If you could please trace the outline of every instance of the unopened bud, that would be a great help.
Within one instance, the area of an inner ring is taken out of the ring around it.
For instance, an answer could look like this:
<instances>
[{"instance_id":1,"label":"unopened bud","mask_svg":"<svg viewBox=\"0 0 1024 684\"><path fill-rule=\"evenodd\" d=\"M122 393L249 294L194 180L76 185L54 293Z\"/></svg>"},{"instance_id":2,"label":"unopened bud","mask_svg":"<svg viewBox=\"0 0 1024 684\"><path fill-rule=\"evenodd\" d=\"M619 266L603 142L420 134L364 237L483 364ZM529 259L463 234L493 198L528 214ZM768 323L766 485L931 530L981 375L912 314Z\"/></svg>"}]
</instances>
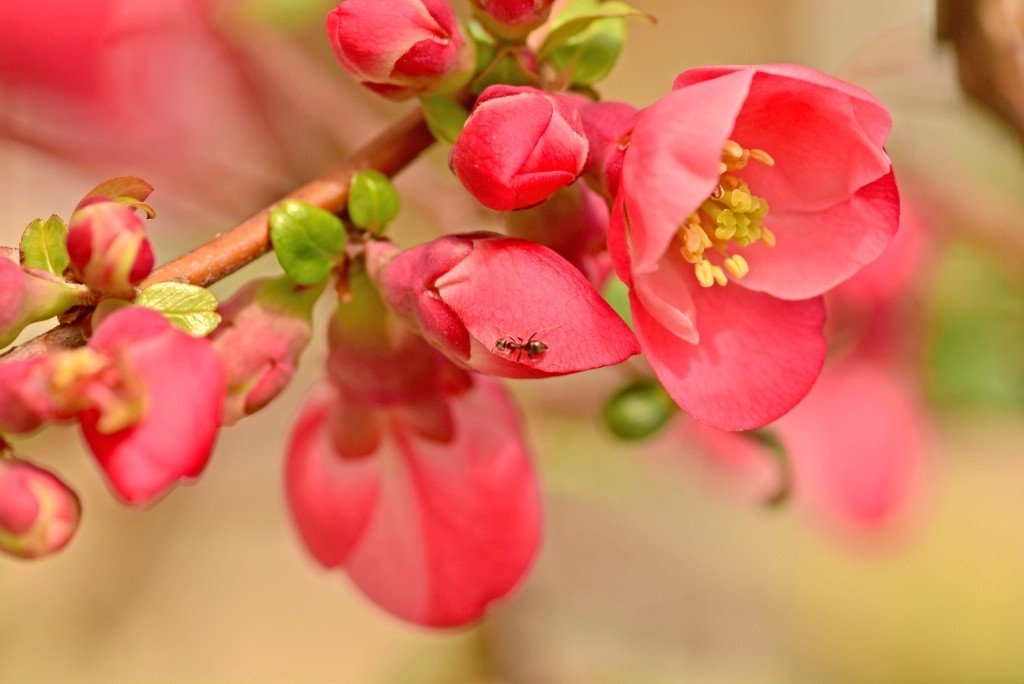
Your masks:
<instances>
[{"instance_id":1,"label":"unopened bud","mask_svg":"<svg viewBox=\"0 0 1024 684\"><path fill-rule=\"evenodd\" d=\"M328 37L338 60L345 69L365 86L389 99L399 100L434 92L451 92L461 87L471 74L474 64L474 50L461 31L454 11L446 0L343 0L327 17Z\"/></svg>"},{"instance_id":2,"label":"unopened bud","mask_svg":"<svg viewBox=\"0 0 1024 684\"><path fill-rule=\"evenodd\" d=\"M69 542L78 526L81 511L78 497L71 489L53 474L25 461L0 457L0 551L19 557L29 559L41 557L57 552Z\"/></svg>"},{"instance_id":3,"label":"unopened bud","mask_svg":"<svg viewBox=\"0 0 1024 684\"><path fill-rule=\"evenodd\" d=\"M481 23L490 31L496 35L509 40L521 40L533 30L539 27L548 19L554 0L471 0L475 14Z\"/></svg>"},{"instance_id":4,"label":"unopened bud","mask_svg":"<svg viewBox=\"0 0 1024 684\"><path fill-rule=\"evenodd\" d=\"M624 440L638 440L650 438L662 429L678 408L658 382L644 379L636 381L619 390L607 400L603 409L603 418L610 431L617 437Z\"/></svg>"},{"instance_id":5,"label":"unopened bud","mask_svg":"<svg viewBox=\"0 0 1024 684\"><path fill-rule=\"evenodd\" d=\"M154 264L154 254L147 238L143 221L132 207L104 198L93 198L85 203L72 215L67 236L67 245L72 267L77 277L93 291L120 294L128 293L151 272Z\"/></svg>"}]
</instances>

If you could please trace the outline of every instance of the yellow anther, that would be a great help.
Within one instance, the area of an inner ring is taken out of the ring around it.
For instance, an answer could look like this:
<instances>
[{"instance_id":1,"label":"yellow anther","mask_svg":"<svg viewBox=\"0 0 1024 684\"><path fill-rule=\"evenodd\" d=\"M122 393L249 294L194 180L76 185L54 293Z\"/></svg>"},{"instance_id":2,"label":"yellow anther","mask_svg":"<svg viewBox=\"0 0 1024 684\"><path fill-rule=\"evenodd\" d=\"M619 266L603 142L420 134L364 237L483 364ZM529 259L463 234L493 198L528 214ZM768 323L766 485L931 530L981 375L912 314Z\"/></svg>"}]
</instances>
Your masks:
<instances>
[{"instance_id":1,"label":"yellow anther","mask_svg":"<svg viewBox=\"0 0 1024 684\"><path fill-rule=\"evenodd\" d=\"M730 276L737 279L744 277L751 270L748 263L741 255L729 253L735 248L744 248L759 241L770 247L775 246L775 236L762 222L770 210L767 201L753 194L747 183L732 172L744 170L751 159L771 167L775 162L771 155L760 149L747 149L731 139L724 142L720 166L721 172L719 182L705 201L678 229L679 251L686 262L694 265L694 272L701 286L726 285ZM712 248L722 255L724 268L707 260L705 252Z\"/></svg>"},{"instance_id":2,"label":"yellow anther","mask_svg":"<svg viewBox=\"0 0 1024 684\"><path fill-rule=\"evenodd\" d=\"M58 393L71 390L77 383L84 379L95 375L104 369L108 364L105 358L87 347L83 347L78 349L55 355L53 373L50 380L52 388Z\"/></svg>"},{"instance_id":3,"label":"yellow anther","mask_svg":"<svg viewBox=\"0 0 1024 684\"><path fill-rule=\"evenodd\" d=\"M715 281L713 266L709 261L702 261L694 265L694 270L699 283L704 287L711 287Z\"/></svg>"},{"instance_id":4,"label":"yellow anther","mask_svg":"<svg viewBox=\"0 0 1024 684\"><path fill-rule=\"evenodd\" d=\"M744 277L749 271L749 266L745 258L737 254L738 255L733 255L725 259L724 262L726 268L732 276L738 279Z\"/></svg>"},{"instance_id":5,"label":"yellow anther","mask_svg":"<svg viewBox=\"0 0 1024 684\"><path fill-rule=\"evenodd\" d=\"M769 154L763 150L754 148L750 150L749 154L750 158L768 166L775 166L775 159Z\"/></svg>"}]
</instances>

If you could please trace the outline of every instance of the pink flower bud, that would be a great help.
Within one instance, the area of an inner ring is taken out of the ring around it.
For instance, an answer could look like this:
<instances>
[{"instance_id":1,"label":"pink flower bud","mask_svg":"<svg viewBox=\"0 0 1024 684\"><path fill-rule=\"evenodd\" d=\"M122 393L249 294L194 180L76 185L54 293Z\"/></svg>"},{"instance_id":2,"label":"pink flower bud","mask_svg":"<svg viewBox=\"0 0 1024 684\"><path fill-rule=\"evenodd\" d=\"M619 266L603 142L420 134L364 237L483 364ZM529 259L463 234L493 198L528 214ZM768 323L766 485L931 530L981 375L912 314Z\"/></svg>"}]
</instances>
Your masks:
<instances>
[{"instance_id":1,"label":"pink flower bud","mask_svg":"<svg viewBox=\"0 0 1024 684\"><path fill-rule=\"evenodd\" d=\"M461 32L454 12L446 0L344 0L326 16L328 36L338 60L345 69L365 86L389 99L401 100L431 92L456 90L471 74L474 63L473 48Z\"/></svg>"},{"instance_id":2,"label":"pink flower bud","mask_svg":"<svg viewBox=\"0 0 1024 684\"><path fill-rule=\"evenodd\" d=\"M104 198L91 198L72 214L67 237L67 245L72 267L77 277L91 289L100 292L127 293L151 272L154 264L154 257L142 220L133 208Z\"/></svg>"},{"instance_id":3,"label":"pink flower bud","mask_svg":"<svg viewBox=\"0 0 1024 684\"><path fill-rule=\"evenodd\" d=\"M80 505L78 497L69 487L51 473L22 460L0 458L0 551L19 557L29 559L41 557L57 552L68 543L76 530L80 519Z\"/></svg>"},{"instance_id":4,"label":"pink flower bud","mask_svg":"<svg viewBox=\"0 0 1024 684\"><path fill-rule=\"evenodd\" d=\"M378 244L370 248L371 272L375 277L386 305L419 329L425 338L463 368L506 377L542 377L570 373L618 363L638 352L638 344L629 328L610 308L581 273L553 251L536 243L486 234L444 237L396 255L387 253L388 247Z\"/></svg>"},{"instance_id":5,"label":"pink flower bud","mask_svg":"<svg viewBox=\"0 0 1024 684\"><path fill-rule=\"evenodd\" d=\"M551 248L582 272L596 288L601 288L611 273L612 266L607 250L606 236L609 220L609 209L601 197L582 183L576 183L557 192L544 203L536 207L506 214L506 226L510 235L542 244Z\"/></svg>"},{"instance_id":6,"label":"pink flower bud","mask_svg":"<svg viewBox=\"0 0 1024 684\"><path fill-rule=\"evenodd\" d=\"M476 17L491 31L504 38L514 40L522 39L533 30L543 24L549 16L554 0L471 0Z\"/></svg>"},{"instance_id":7,"label":"pink flower bud","mask_svg":"<svg viewBox=\"0 0 1024 684\"><path fill-rule=\"evenodd\" d=\"M573 183L583 170L588 158L589 147L577 109L567 98L532 88L497 85L488 88L483 92L452 150L450 162L454 172L470 194L490 209L504 211L525 208L542 202L559 189Z\"/></svg>"},{"instance_id":8,"label":"pink flower bud","mask_svg":"<svg viewBox=\"0 0 1024 684\"><path fill-rule=\"evenodd\" d=\"M81 286L70 284L46 272L23 268L7 258L0 256L0 348L10 344L27 324L56 316L79 302L86 291Z\"/></svg>"},{"instance_id":9,"label":"pink flower bud","mask_svg":"<svg viewBox=\"0 0 1024 684\"><path fill-rule=\"evenodd\" d=\"M312 330L311 317L313 305L322 289L298 286L286 278L252 281L222 304L219 311L224 320L210 338L225 366L228 380L228 390L222 424L231 425L264 407L285 388L296 370L299 358L309 342Z\"/></svg>"},{"instance_id":10,"label":"pink flower bud","mask_svg":"<svg viewBox=\"0 0 1024 684\"><path fill-rule=\"evenodd\" d=\"M28 359L0 363L0 433L14 434L31 432L45 423L64 420L72 417L74 412L69 407L64 398L56 394L52 381L55 355L44 355Z\"/></svg>"}]
</instances>

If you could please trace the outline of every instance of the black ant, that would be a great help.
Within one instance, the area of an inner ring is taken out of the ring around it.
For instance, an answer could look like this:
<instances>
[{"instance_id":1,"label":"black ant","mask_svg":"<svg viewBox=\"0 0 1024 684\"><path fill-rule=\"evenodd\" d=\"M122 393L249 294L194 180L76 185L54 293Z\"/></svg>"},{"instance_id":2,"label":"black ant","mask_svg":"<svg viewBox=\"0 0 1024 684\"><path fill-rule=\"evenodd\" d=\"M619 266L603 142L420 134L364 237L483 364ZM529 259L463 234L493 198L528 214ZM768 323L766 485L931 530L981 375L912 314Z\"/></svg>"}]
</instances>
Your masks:
<instances>
[{"instance_id":1,"label":"black ant","mask_svg":"<svg viewBox=\"0 0 1024 684\"><path fill-rule=\"evenodd\" d=\"M514 361L519 362L524 351L528 358L532 360L542 355L547 352L549 348L547 344L542 341L535 339L538 333L534 333L530 338L524 341L521 337L506 336L496 341L494 348L501 353L506 354L517 353Z\"/></svg>"}]
</instances>

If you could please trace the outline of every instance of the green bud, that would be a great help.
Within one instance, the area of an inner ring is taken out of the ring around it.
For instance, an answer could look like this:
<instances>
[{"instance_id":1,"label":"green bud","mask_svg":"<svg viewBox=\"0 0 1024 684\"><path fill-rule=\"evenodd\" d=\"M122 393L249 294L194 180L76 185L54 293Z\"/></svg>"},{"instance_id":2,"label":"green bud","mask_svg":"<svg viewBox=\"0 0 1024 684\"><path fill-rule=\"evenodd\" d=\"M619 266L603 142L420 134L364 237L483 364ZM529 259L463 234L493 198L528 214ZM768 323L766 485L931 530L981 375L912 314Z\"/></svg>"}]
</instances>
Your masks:
<instances>
[{"instance_id":1,"label":"green bud","mask_svg":"<svg viewBox=\"0 0 1024 684\"><path fill-rule=\"evenodd\" d=\"M330 212L300 200L286 200L272 210L269 219L270 237L274 252L283 270L297 283L303 285L314 285L326 280L335 266L343 259L347 242L347 234L341 220Z\"/></svg>"},{"instance_id":2,"label":"green bud","mask_svg":"<svg viewBox=\"0 0 1024 684\"><path fill-rule=\"evenodd\" d=\"M388 177L374 169L355 174L351 180L348 201L348 216L354 225L378 236L384 233L388 223L394 219L398 212L400 203L398 194Z\"/></svg>"},{"instance_id":3,"label":"green bud","mask_svg":"<svg viewBox=\"0 0 1024 684\"><path fill-rule=\"evenodd\" d=\"M633 382L619 390L606 401L602 412L605 423L610 431L617 437L624 440L640 440L652 437L664 427L677 410L676 405L657 381L642 379Z\"/></svg>"}]
</instances>

